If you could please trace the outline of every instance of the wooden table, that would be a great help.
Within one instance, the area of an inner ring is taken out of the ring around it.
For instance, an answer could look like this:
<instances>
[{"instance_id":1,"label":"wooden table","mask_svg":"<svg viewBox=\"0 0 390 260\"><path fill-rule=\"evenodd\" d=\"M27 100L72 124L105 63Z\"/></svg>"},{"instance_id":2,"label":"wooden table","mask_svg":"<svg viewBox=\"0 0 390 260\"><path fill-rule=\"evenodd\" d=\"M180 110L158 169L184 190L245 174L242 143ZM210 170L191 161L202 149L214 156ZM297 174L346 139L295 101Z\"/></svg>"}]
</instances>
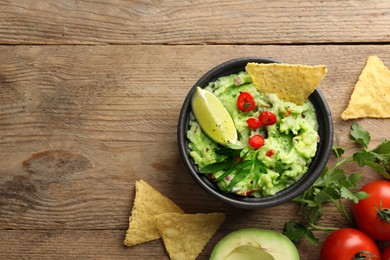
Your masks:
<instances>
[{"instance_id":1,"label":"wooden table","mask_svg":"<svg viewBox=\"0 0 390 260\"><path fill-rule=\"evenodd\" d=\"M181 161L177 146L176 131L179 110L186 95L197 79L212 67L229 59L248 56L271 57L288 63L325 64L328 68L328 75L319 87L328 101L332 111L335 127L335 142L352 153L356 147L349 141L349 131L352 121L343 122L339 116L346 107L356 81L369 55L376 54L390 67L390 4L389 0L375 1L311 1L307 0L257 1L184 1L62 0L58 1L2 0L0 4L0 259L169 259L162 242L158 240L129 248L122 246L134 197L134 182L142 178L189 213L206 212L224 212L227 220L206 246L199 259L207 259L215 243L230 231L245 227L256 227L282 231L285 221L300 218L295 204L289 203L270 209L248 210L236 209L224 204L202 190L191 177ZM363 119L358 122L372 134L372 145L378 144L383 137L390 139L390 120ZM329 206L321 223L325 225L342 226L348 225L335 209ZM320 247L303 243L298 246L302 259L317 259ZM364 173L361 184L382 177L368 169L350 165L346 171ZM322 241L328 234L318 233Z\"/></svg>"}]
</instances>

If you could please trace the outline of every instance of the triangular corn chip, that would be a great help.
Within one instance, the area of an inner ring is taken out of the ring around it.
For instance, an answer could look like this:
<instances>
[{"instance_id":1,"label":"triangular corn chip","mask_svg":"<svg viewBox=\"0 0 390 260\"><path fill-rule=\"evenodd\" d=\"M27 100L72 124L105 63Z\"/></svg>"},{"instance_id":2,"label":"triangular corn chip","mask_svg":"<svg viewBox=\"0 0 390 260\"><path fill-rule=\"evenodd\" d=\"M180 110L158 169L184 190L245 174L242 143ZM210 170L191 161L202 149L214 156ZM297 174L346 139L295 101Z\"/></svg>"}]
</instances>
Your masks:
<instances>
[{"instance_id":1,"label":"triangular corn chip","mask_svg":"<svg viewBox=\"0 0 390 260\"><path fill-rule=\"evenodd\" d=\"M365 66L361 73L352 93L350 101L347 108L341 115L343 120L362 118L368 117L375 118L390 118L390 72L383 63L377 56L369 56Z\"/></svg>"},{"instance_id":2,"label":"triangular corn chip","mask_svg":"<svg viewBox=\"0 0 390 260\"><path fill-rule=\"evenodd\" d=\"M136 182L136 192L133 207L129 221L129 227L126 233L126 237L124 241L124 245L131 246L153 240L157 239L161 237L155 224L154 217L156 215L164 213L183 213L183 211L173 202L169 199L158 192L145 182L141 180Z\"/></svg>"},{"instance_id":3,"label":"triangular corn chip","mask_svg":"<svg viewBox=\"0 0 390 260\"><path fill-rule=\"evenodd\" d=\"M260 92L277 94L280 99L300 105L308 98L325 76L327 72L327 68L323 65L312 66L288 64L280 64L276 63L266 64L260 64L251 62L246 65L246 70L250 76L255 86Z\"/></svg>"},{"instance_id":4,"label":"triangular corn chip","mask_svg":"<svg viewBox=\"0 0 390 260\"><path fill-rule=\"evenodd\" d=\"M223 213L195 214L188 214L166 213L167 214L162 214L155 217L157 227L162 236L165 247L172 260L192 260L196 259L210 239L218 229L225 219L225 215Z\"/></svg>"}]
</instances>

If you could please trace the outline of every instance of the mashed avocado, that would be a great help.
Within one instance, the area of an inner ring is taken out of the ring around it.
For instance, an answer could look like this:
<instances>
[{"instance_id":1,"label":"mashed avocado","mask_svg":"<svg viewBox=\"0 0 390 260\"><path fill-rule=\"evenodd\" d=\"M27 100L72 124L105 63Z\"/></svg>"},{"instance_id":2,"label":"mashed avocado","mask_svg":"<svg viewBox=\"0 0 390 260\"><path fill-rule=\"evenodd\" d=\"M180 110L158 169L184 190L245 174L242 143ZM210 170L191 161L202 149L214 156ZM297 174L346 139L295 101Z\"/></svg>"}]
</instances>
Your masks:
<instances>
[{"instance_id":1,"label":"mashed avocado","mask_svg":"<svg viewBox=\"0 0 390 260\"><path fill-rule=\"evenodd\" d=\"M316 152L319 137L317 132L318 126L315 110L310 101L306 100L302 106L280 100L276 94L260 93L252 83L249 76L245 71L228 76L222 77L208 85L205 89L213 93L219 98L231 115L238 133L238 141L236 145L229 147L224 147L214 142L203 133L195 118L191 116L187 137L189 141L190 154L201 173L207 175L223 191L244 196L252 196L259 197L272 195L294 183L306 172L310 163ZM252 117L257 119L262 111L269 111L275 114L278 120L274 125L264 126L255 130L249 128L246 120ZM237 98L241 92L249 92L256 101L256 108L247 112L243 112L237 108ZM264 145L258 149L251 148L248 144L249 138L255 134L261 134L265 139Z\"/></svg>"}]
</instances>

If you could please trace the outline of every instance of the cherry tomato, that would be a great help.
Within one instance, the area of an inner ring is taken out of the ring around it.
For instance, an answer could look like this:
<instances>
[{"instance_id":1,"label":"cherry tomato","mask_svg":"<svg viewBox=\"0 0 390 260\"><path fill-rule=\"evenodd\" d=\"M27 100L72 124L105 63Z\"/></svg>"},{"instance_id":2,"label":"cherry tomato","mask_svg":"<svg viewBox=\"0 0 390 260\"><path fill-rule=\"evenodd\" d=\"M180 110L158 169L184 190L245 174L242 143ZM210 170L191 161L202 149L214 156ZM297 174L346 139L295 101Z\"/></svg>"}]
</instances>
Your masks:
<instances>
[{"instance_id":1,"label":"cherry tomato","mask_svg":"<svg viewBox=\"0 0 390 260\"><path fill-rule=\"evenodd\" d=\"M320 256L320 260L343 260L366 259L375 259L380 260L380 252L377 246L373 240L367 235L359 230L351 228L342 228L336 231L335 231L328 236L324 242L321 249Z\"/></svg>"},{"instance_id":2,"label":"cherry tomato","mask_svg":"<svg viewBox=\"0 0 390 260\"><path fill-rule=\"evenodd\" d=\"M240 111L246 112L250 111L254 109L256 105L255 101L251 94L247 92L240 92L240 93L237 100L237 105Z\"/></svg>"},{"instance_id":3,"label":"cherry tomato","mask_svg":"<svg viewBox=\"0 0 390 260\"><path fill-rule=\"evenodd\" d=\"M266 126L275 124L277 120L277 118L275 114L271 112L267 111L266 112L262 112L259 117L259 118L263 125L267 125Z\"/></svg>"},{"instance_id":4,"label":"cherry tomato","mask_svg":"<svg viewBox=\"0 0 390 260\"><path fill-rule=\"evenodd\" d=\"M264 137L258 134L251 136L248 142L251 147L255 149L258 149L264 145Z\"/></svg>"},{"instance_id":5,"label":"cherry tomato","mask_svg":"<svg viewBox=\"0 0 390 260\"><path fill-rule=\"evenodd\" d=\"M381 253L382 259L383 260L390 260L390 244L388 245L383 249Z\"/></svg>"},{"instance_id":6,"label":"cherry tomato","mask_svg":"<svg viewBox=\"0 0 390 260\"><path fill-rule=\"evenodd\" d=\"M247 123L249 128L253 129L254 130L255 130L261 127L262 125L261 121L258 119L254 118L250 118L246 120Z\"/></svg>"},{"instance_id":7,"label":"cherry tomato","mask_svg":"<svg viewBox=\"0 0 390 260\"><path fill-rule=\"evenodd\" d=\"M360 230L364 232L372 238L376 240L386 241L390 241L390 182L385 180L377 180L369 183L363 186L360 190L368 193L369 197L361 200L356 204L353 205L353 214L356 223Z\"/></svg>"}]
</instances>

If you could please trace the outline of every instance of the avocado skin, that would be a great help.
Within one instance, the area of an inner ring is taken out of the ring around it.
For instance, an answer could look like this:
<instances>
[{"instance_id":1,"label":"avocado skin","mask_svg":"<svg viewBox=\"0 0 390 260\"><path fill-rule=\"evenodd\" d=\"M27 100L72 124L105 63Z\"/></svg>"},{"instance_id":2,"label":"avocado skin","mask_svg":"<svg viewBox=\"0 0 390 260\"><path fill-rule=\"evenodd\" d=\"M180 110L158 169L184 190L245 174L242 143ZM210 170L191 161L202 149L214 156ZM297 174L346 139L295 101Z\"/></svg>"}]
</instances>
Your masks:
<instances>
[{"instance_id":1,"label":"avocado skin","mask_svg":"<svg viewBox=\"0 0 390 260\"><path fill-rule=\"evenodd\" d=\"M276 260L298 260L300 259L298 251L294 244L285 236L278 232L270 230L257 228L244 228L232 232L227 235L217 243L212 252L209 260L225 260L236 248L244 246L244 247L251 246L258 249L260 251L265 251ZM241 255L246 259L250 259L249 256Z\"/></svg>"}]
</instances>

